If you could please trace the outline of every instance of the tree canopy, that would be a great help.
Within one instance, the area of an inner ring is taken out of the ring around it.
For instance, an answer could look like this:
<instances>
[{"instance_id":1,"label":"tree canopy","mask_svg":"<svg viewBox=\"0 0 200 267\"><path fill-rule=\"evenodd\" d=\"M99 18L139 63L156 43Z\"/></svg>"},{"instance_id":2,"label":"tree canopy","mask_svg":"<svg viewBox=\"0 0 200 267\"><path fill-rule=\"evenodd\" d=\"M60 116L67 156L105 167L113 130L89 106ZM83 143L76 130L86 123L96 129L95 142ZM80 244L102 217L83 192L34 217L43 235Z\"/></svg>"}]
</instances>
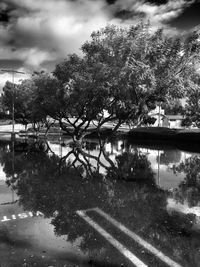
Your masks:
<instances>
[{"instance_id":1,"label":"tree canopy","mask_svg":"<svg viewBox=\"0 0 200 267\"><path fill-rule=\"evenodd\" d=\"M84 55L81 59L74 55L69 56L66 60L56 66L54 74L57 78L65 87L70 99L70 103L75 103L77 113L69 112L86 123L94 119L99 128L106 122L111 121L117 122L117 127L125 122L137 125L144 123L148 123L147 117L150 110L154 109L156 104L161 101L166 102L175 97L179 98L183 97L191 75L194 71L194 63L199 60L199 53L198 34L194 33L186 37L167 37L161 29L153 33L150 30L150 25L139 24L128 29L109 26L91 35L91 40L83 44L82 49ZM105 109L109 115L105 118L104 114Z\"/></svg>"}]
</instances>

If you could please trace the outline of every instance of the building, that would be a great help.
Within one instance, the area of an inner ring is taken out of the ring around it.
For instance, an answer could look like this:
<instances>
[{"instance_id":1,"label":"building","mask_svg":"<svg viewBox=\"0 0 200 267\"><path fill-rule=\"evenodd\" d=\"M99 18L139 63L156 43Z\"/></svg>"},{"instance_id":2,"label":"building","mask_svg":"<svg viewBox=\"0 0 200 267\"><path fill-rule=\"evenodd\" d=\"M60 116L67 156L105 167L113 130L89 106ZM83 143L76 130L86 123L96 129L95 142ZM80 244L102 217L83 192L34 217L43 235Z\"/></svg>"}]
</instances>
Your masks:
<instances>
[{"instance_id":1,"label":"building","mask_svg":"<svg viewBox=\"0 0 200 267\"><path fill-rule=\"evenodd\" d=\"M177 115L169 115L165 114L165 110L158 106L157 105L156 109L155 109L148 114L156 119L156 120L154 124L151 126L156 127L160 127L177 128L182 128L181 123L182 125L182 121L184 117L184 116L179 114Z\"/></svg>"},{"instance_id":2,"label":"building","mask_svg":"<svg viewBox=\"0 0 200 267\"><path fill-rule=\"evenodd\" d=\"M162 125L163 127L176 128L183 128L182 125L182 121L184 117L183 115L166 115L162 117Z\"/></svg>"}]
</instances>

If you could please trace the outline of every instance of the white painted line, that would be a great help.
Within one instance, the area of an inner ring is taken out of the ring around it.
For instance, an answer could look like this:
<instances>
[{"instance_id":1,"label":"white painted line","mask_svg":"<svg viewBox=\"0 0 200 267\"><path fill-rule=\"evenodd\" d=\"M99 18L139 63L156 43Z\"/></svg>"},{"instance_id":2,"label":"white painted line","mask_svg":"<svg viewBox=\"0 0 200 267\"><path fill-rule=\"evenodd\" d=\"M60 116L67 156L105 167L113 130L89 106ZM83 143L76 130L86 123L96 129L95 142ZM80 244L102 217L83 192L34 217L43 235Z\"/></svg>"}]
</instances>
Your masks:
<instances>
[{"instance_id":1,"label":"white painted line","mask_svg":"<svg viewBox=\"0 0 200 267\"><path fill-rule=\"evenodd\" d=\"M132 262L135 266L140 267L147 267L147 265L145 264L132 253L124 246L112 236L107 232L99 225L86 215L84 211L76 211L77 214L81 217L98 232L111 244L122 254Z\"/></svg>"},{"instance_id":2,"label":"white painted line","mask_svg":"<svg viewBox=\"0 0 200 267\"><path fill-rule=\"evenodd\" d=\"M91 210L95 211L110 222L112 224L123 232L131 238L153 254L166 264L171 267L182 267L182 266L171 259L160 251L144 240L139 236L130 230L122 224L100 209L98 208L95 208L86 210L85 211L91 211Z\"/></svg>"},{"instance_id":3,"label":"white painted line","mask_svg":"<svg viewBox=\"0 0 200 267\"><path fill-rule=\"evenodd\" d=\"M44 216L44 214L42 212L38 211L34 214L31 212L26 212L17 214L13 214L9 216L11 217L9 219L7 215L6 216L4 215L2 220L0 217L0 223L3 222L7 222L12 220L23 219L24 219L35 216Z\"/></svg>"}]
</instances>

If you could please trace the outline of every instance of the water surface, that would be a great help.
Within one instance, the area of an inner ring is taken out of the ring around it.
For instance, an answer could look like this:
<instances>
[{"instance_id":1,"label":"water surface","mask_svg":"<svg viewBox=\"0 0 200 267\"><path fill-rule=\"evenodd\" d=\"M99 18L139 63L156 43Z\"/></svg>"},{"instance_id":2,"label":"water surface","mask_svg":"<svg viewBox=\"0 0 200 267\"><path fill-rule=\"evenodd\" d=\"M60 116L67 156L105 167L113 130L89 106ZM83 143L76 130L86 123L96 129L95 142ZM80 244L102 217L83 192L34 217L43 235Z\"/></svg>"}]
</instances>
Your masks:
<instances>
[{"instance_id":1,"label":"water surface","mask_svg":"<svg viewBox=\"0 0 200 267\"><path fill-rule=\"evenodd\" d=\"M53 140L49 141L45 151L22 150L16 143L14 147L11 143L0 143L0 218L1 222L0 227L1 266L123 266L135 266L81 218L77 214L77 210L86 210L97 207L141 237L163 253L182 266L200 266L200 156L197 150L195 153L181 150L176 147L140 145L131 144L125 140L114 140L103 144L103 152L101 151L102 145L98 140L85 140L83 153L78 153L71 144L69 138L59 141ZM88 216L125 246L148 266L168 266L128 237L94 211L88 211Z\"/></svg>"}]
</instances>

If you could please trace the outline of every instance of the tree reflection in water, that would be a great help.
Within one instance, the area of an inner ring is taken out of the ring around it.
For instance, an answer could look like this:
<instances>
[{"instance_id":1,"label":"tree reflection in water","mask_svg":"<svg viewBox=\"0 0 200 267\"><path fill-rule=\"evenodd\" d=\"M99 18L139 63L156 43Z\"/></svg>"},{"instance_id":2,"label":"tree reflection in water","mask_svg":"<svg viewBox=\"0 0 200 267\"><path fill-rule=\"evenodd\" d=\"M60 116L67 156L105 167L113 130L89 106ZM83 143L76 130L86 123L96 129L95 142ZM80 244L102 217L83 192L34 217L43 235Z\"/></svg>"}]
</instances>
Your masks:
<instances>
[{"instance_id":1,"label":"tree reflection in water","mask_svg":"<svg viewBox=\"0 0 200 267\"><path fill-rule=\"evenodd\" d=\"M4 166L4 170L8 178L8 184L14 186L19 197L19 204L23 206L25 210L29 210L35 212L39 210L43 213L45 217L52 218L51 223L55 226L55 235L67 235L70 242L74 242L81 237L81 248L85 251L100 251L105 245L101 239L96 239L96 234L93 230L86 231L85 225L81 220L77 218L75 211L95 207L102 209L137 233L156 246L162 246L162 250L169 255L177 255L178 259L182 259L183 263L187 264L192 262L192 266L196 266L195 260L197 253L197 247L200 248L200 242L187 237L185 229L191 228L192 224L191 218L186 215L179 216L178 214L169 215L166 210L168 193L157 187L151 167L150 163L145 155L139 153L137 149L132 150L128 149L121 154L115 157L115 161L111 160L102 143L99 144L100 150L98 156L93 156L81 148L72 147L66 156L60 158L54 154L50 154L42 151L38 152L31 151L15 153L15 168L13 176L11 165L10 158L11 151L4 151L1 157L1 162ZM184 167L182 165L175 171L180 171L184 170L186 173L186 182L181 187L183 191L192 186L196 186L199 181L199 158L192 159L187 161ZM95 168L89 160L89 158L97 161ZM75 158L70 161L66 159L73 153ZM106 170L104 174L100 173L100 166ZM198 200L194 192L191 196L195 195L194 204ZM191 166L197 166L189 170ZM104 158L102 162L102 154Z\"/></svg>"},{"instance_id":2,"label":"tree reflection in water","mask_svg":"<svg viewBox=\"0 0 200 267\"><path fill-rule=\"evenodd\" d=\"M166 150L161 153L160 158L160 164L163 165L161 164L165 165L169 165L171 163L179 163L181 159L181 151L177 149L178 150L173 149L175 150Z\"/></svg>"},{"instance_id":3,"label":"tree reflection in water","mask_svg":"<svg viewBox=\"0 0 200 267\"><path fill-rule=\"evenodd\" d=\"M185 162L181 162L178 166L174 166L173 169L175 173L179 172L180 173L184 173L185 175L184 181L182 181L179 185L178 189L174 191L173 195L175 198L177 200L183 204L185 202L191 207L200 205L200 156L193 156L186 159Z\"/></svg>"}]
</instances>

